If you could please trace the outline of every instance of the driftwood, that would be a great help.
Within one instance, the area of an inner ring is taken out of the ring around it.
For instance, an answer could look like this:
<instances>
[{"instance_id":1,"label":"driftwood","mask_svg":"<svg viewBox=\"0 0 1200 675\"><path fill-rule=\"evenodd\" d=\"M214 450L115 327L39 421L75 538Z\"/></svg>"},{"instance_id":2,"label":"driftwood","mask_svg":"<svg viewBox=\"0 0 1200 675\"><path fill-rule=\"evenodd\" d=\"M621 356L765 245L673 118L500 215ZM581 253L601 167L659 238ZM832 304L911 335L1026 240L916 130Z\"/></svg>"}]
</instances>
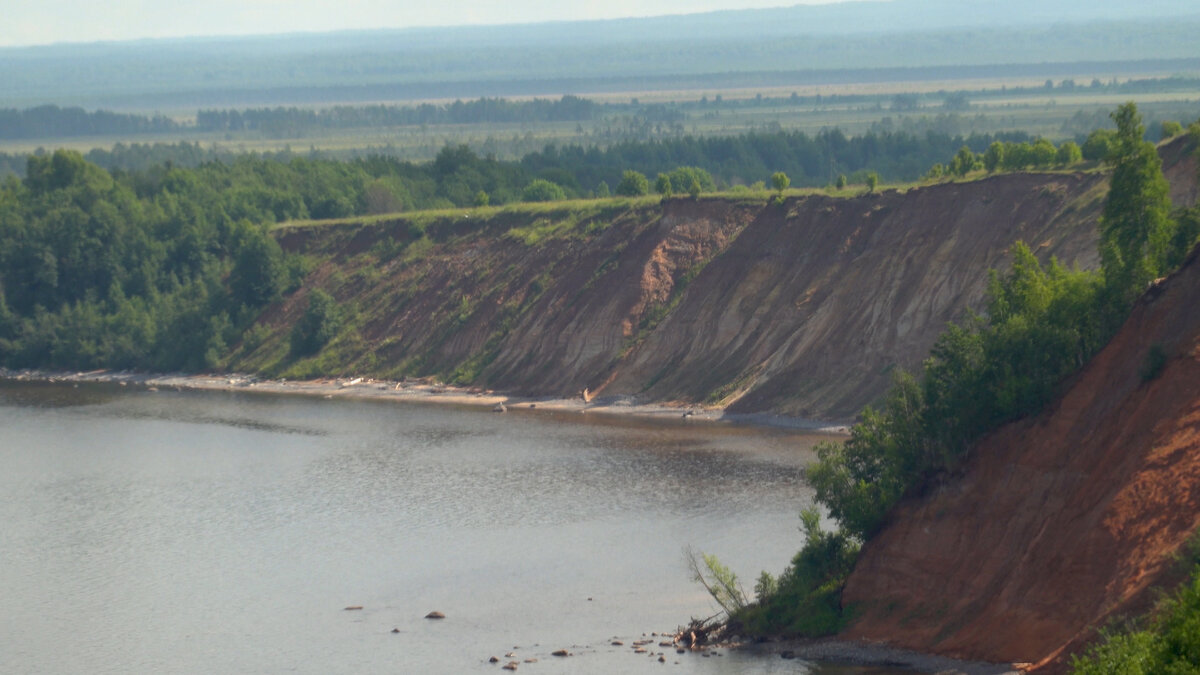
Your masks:
<instances>
[{"instance_id":1,"label":"driftwood","mask_svg":"<svg viewBox=\"0 0 1200 675\"><path fill-rule=\"evenodd\" d=\"M679 628L674 636L674 643L688 649L697 649L719 641L720 637L724 630L724 623L716 620L720 614L704 619L692 618L688 625Z\"/></svg>"}]
</instances>

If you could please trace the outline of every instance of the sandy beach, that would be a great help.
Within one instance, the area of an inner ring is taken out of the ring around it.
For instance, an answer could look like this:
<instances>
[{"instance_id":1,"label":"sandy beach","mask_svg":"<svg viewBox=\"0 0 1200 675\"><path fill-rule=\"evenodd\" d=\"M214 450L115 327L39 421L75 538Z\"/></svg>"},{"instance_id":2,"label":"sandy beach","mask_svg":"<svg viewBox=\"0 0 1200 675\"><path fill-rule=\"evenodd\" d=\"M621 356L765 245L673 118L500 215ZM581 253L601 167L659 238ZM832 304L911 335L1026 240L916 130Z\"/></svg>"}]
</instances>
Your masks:
<instances>
[{"instance_id":1,"label":"sandy beach","mask_svg":"<svg viewBox=\"0 0 1200 675\"><path fill-rule=\"evenodd\" d=\"M251 392L281 395L298 395L331 399L386 400L401 402L418 402L477 407L500 411L521 409L601 415L613 415L653 419L685 419L689 421L745 424L838 434L848 433L848 426L767 413L731 414L721 409L683 404L661 403L641 403L631 396L597 397L585 402L582 397L570 399L556 398L519 397L481 388L452 386L427 378L396 381L359 377L327 378L300 381L267 379L244 374L153 374L110 370L76 371L16 370L0 369L0 380L24 382L108 384L152 390L190 390Z\"/></svg>"}]
</instances>

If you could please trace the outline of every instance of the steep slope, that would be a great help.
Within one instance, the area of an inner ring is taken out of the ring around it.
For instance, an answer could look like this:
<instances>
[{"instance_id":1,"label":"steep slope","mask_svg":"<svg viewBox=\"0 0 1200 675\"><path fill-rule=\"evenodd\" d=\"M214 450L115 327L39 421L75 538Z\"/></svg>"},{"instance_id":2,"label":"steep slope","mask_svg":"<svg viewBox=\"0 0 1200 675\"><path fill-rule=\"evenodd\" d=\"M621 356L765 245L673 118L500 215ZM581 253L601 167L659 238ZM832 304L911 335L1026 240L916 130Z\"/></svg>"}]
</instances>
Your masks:
<instances>
[{"instance_id":1,"label":"steep slope","mask_svg":"<svg viewBox=\"0 0 1200 675\"><path fill-rule=\"evenodd\" d=\"M688 199L497 212L483 219L464 213L416 223L403 219L377 223L283 229L279 237L284 248L308 254L318 263L302 289L261 317L273 337L238 350L230 367L300 376L334 372L367 375L432 375L525 395L574 396L586 388L594 395L721 405L743 412L769 411L820 419L847 420L884 390L891 368L916 366L945 324L980 302L989 267L1004 267L1007 247L1022 238L1041 255L1088 267L1096 264L1094 223L1105 189L1100 174L1011 174L971 182L844 198L808 196L773 205L760 200ZM313 288L323 288L355 312L350 329L314 361L288 364L285 335L302 313Z\"/></svg>"},{"instance_id":2,"label":"steep slope","mask_svg":"<svg viewBox=\"0 0 1200 675\"><path fill-rule=\"evenodd\" d=\"M772 410L807 417L846 419L886 388L893 367L911 368L924 357L939 332L982 298L988 268L1005 266L1005 250L1016 240L1028 241L1043 258L1055 255L1069 264L1095 265L1093 218L1102 196L1103 177L1093 174L1051 176L1016 173L971 183L937 185L901 194L893 192L847 200L816 197L787 202L786 209L767 209L692 283L678 307L619 369L607 391L622 393L641 391L656 399L703 400L711 391L734 411Z\"/></svg>"},{"instance_id":3,"label":"steep slope","mask_svg":"<svg viewBox=\"0 0 1200 675\"><path fill-rule=\"evenodd\" d=\"M1146 604L1148 589L1170 572L1172 556L1200 524L1200 305L1200 252L1197 248L1179 271L1146 292L1114 340L1069 384L1059 402L1039 416L1004 427L977 445L963 476L923 499L902 504L884 531L866 545L842 599L863 613L848 630L848 637L975 659L1040 663L1055 671L1063 666L1059 660L1111 616ZM1157 349L1168 357L1158 377L1146 381L1142 373Z\"/></svg>"},{"instance_id":4,"label":"steep slope","mask_svg":"<svg viewBox=\"0 0 1200 675\"><path fill-rule=\"evenodd\" d=\"M737 412L769 412L845 422L885 391L893 368L916 368L944 327L981 303L988 268L1005 268L1008 247L1024 239L1044 261L1053 255L1067 265L1096 266L1096 224L1107 188L1106 176L1095 173L1002 174L981 180L856 196L805 195L777 204L760 197L617 200L428 214L364 223L281 228L277 234L284 248L307 255L315 265L301 289L260 316L261 328L233 354L228 367L291 377L336 374L395 377L432 376L520 395L625 397L644 402L715 405ZM318 357L296 361L288 356L287 339L315 288L331 293L347 311L347 327ZM1196 197L1196 163L1189 143L1183 138L1161 148L1176 203L1193 203Z\"/></svg>"}]
</instances>

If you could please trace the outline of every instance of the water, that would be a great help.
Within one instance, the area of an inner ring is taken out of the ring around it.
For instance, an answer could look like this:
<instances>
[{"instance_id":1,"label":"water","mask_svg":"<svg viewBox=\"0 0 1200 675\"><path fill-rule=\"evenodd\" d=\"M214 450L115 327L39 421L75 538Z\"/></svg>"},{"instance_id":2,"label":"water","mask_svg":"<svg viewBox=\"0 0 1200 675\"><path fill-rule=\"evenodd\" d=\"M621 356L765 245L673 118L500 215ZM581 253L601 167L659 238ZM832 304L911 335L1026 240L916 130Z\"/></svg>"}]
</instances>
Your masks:
<instances>
[{"instance_id":1,"label":"water","mask_svg":"<svg viewBox=\"0 0 1200 675\"><path fill-rule=\"evenodd\" d=\"M599 420L580 413L491 413L446 407L224 393L132 392L96 386L0 385L0 598L0 672L93 673L271 673L496 672L486 659L514 651L525 672L659 672L665 665L631 651L628 642L714 612L712 602L688 577L683 547L716 553L751 583L761 568L778 572L800 545L797 512L812 500L800 472L819 436L722 426ZM800 662L732 654L708 659L660 648L672 672L849 672ZM561 647L576 654L565 661L549 655ZM422 618L433 609L447 614L442 622Z\"/></svg>"}]
</instances>

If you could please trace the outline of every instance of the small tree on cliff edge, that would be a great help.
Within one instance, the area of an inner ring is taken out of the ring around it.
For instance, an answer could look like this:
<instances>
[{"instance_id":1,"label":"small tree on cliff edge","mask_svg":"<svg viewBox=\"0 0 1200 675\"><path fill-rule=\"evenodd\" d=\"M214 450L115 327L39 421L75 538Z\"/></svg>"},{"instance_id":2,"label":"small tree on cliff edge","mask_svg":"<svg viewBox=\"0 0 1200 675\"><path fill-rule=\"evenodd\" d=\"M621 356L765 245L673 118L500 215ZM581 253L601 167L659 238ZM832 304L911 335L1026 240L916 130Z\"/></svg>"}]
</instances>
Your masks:
<instances>
[{"instance_id":1,"label":"small tree on cliff edge","mask_svg":"<svg viewBox=\"0 0 1200 675\"><path fill-rule=\"evenodd\" d=\"M1170 216L1169 188L1161 169L1161 161L1154 145L1143 139L1144 128L1135 104L1129 101L1110 114L1118 127L1105 160L1113 169L1110 189L1100 221L1101 255L1106 285L1118 303L1129 302L1166 268L1174 226Z\"/></svg>"},{"instance_id":2,"label":"small tree on cliff edge","mask_svg":"<svg viewBox=\"0 0 1200 675\"><path fill-rule=\"evenodd\" d=\"M782 193L790 186L790 179L785 172L775 172L771 178L772 185L779 194L782 198Z\"/></svg>"},{"instance_id":3,"label":"small tree on cliff edge","mask_svg":"<svg viewBox=\"0 0 1200 675\"><path fill-rule=\"evenodd\" d=\"M633 170L627 170L623 172L622 178L615 190L618 195L627 196L638 196L647 194L649 190L649 182L645 175Z\"/></svg>"},{"instance_id":4,"label":"small tree on cliff edge","mask_svg":"<svg viewBox=\"0 0 1200 675\"><path fill-rule=\"evenodd\" d=\"M665 199L669 199L672 195L672 186L670 178L666 173L659 173L655 183L655 190Z\"/></svg>"}]
</instances>

